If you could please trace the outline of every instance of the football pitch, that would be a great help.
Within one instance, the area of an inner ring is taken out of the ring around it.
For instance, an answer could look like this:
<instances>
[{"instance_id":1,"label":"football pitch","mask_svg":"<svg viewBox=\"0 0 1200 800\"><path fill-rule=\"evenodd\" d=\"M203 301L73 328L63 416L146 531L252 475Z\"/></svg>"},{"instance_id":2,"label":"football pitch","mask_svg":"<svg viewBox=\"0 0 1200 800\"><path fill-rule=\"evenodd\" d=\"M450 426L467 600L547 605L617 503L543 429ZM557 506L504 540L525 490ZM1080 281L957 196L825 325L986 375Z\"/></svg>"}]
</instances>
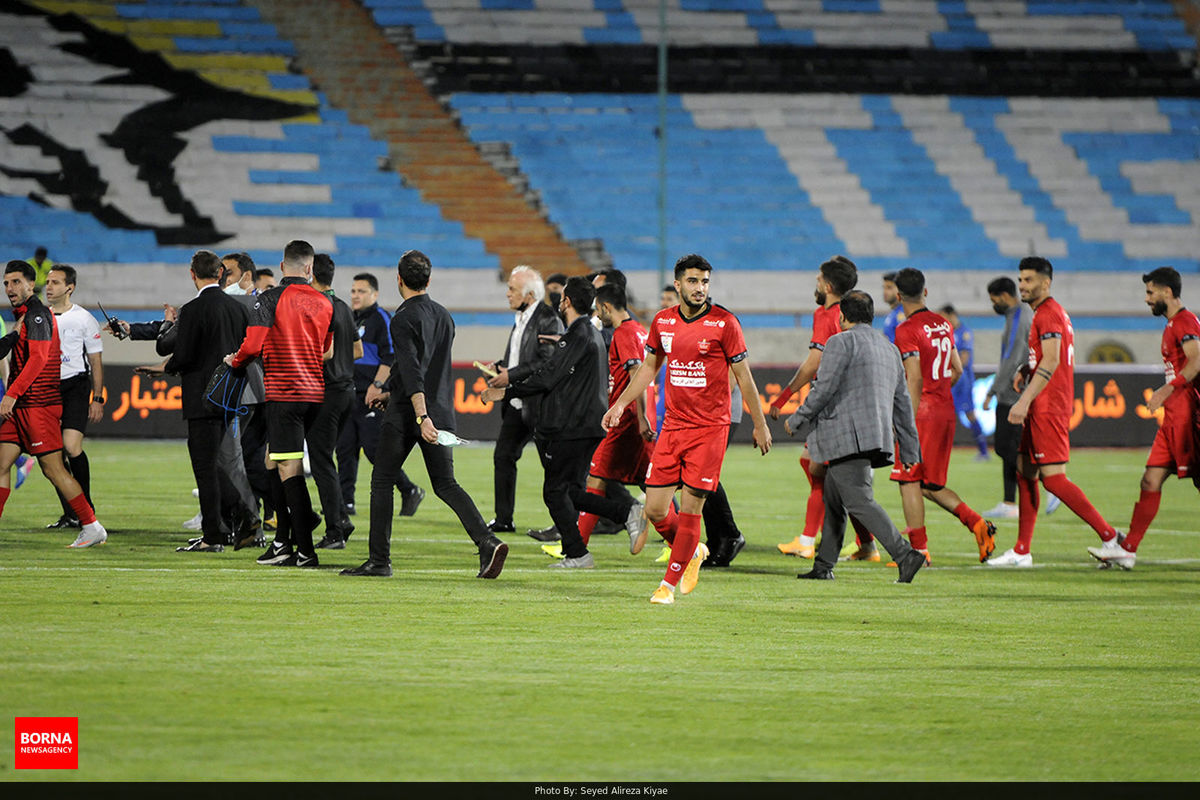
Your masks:
<instances>
[{"instance_id":1,"label":"football pitch","mask_svg":"<svg viewBox=\"0 0 1200 800\"><path fill-rule=\"evenodd\" d=\"M834 582L796 581L809 562L779 555L774 544L795 535L807 490L794 446L779 446L765 458L746 445L728 452L723 478L748 545L729 570L704 571L696 591L665 608L647 602L663 571L654 542L635 558L625 535L593 537L596 570L555 572L525 529L549 524L540 499L540 470L530 447L521 462L516 525L505 570L497 581L477 581L474 549L449 510L430 493L416 515L394 524L392 579L343 578L336 571L365 560L369 464L361 469L355 533L345 551L320 551L322 569L311 571L255 566L256 549L212 555L172 552L190 535L179 527L197 509L184 443L93 441L88 446L99 515L111 534L107 545L79 552L64 548L74 535L43 530L60 512L48 485L38 472L8 500L0 532L0 725L17 716L79 717L78 771L14 771L11 746L0 752L3 780L433 780L564 781L825 780L1195 780L1200 777L1200 537L1197 493L1190 483L1171 480L1133 572L1098 571L1085 549L1098 538L1065 507L1038 522L1032 570L1008 571L979 566L972 537L951 515L927 505L932 564L906 587L882 564L841 564ZM1127 527L1146 452L1078 449L1068 473L1115 526ZM977 463L964 449L954 453L951 486L981 512L1000 500L999 462ZM491 448L456 450L459 479L490 519L492 491ZM899 494L880 471L876 495L899 520ZM998 552L1015 542L1014 521L999 524ZM409 458L412 478L428 489L420 458Z\"/></svg>"}]
</instances>

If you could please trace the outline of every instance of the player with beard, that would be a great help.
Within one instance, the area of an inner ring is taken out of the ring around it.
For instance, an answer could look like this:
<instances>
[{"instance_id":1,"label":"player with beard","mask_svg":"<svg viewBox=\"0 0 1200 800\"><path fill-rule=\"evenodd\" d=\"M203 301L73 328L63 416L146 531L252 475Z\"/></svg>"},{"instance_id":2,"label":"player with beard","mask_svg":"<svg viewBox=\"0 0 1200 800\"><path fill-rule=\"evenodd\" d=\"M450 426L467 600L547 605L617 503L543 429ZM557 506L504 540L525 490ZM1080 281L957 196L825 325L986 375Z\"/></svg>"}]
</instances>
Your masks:
<instances>
[{"instance_id":1,"label":"player with beard","mask_svg":"<svg viewBox=\"0 0 1200 800\"><path fill-rule=\"evenodd\" d=\"M700 255L689 254L675 262L674 277L681 304L658 312L650 324L645 360L602 420L605 431L619 427L627 407L646 391L663 361L667 362L665 420L654 450L647 478L646 515L660 534L673 546L664 579L650 597L653 604L673 604L677 585L683 595L695 589L701 563L708 555L708 548L700 542L701 516L707 494L718 485L730 419L730 369L746 398L759 396L747 359L748 354L740 325L735 315L708 301L711 265ZM758 403L749 404L754 425L753 442L764 455L771 449L771 436ZM682 485L681 511L675 513L671 500Z\"/></svg>"},{"instance_id":2,"label":"player with beard","mask_svg":"<svg viewBox=\"0 0 1200 800\"><path fill-rule=\"evenodd\" d=\"M1196 423L1200 400L1200 322L1195 313L1185 308L1181 299L1181 276L1172 267L1160 267L1141 277L1145 284L1146 302L1155 316L1165 317L1167 321L1162 335L1161 350L1165 368L1165 383L1151 395L1146 407L1152 412L1163 408L1162 422L1154 440L1141 481L1139 500L1134 506L1128 534L1118 546L1114 540L1099 547L1089 547L1089 552L1106 566L1115 565L1127 570L1134 567L1138 547L1160 506L1162 487L1168 475L1174 473L1180 478L1190 478L1195 486L1200 490L1200 470Z\"/></svg>"}]
</instances>

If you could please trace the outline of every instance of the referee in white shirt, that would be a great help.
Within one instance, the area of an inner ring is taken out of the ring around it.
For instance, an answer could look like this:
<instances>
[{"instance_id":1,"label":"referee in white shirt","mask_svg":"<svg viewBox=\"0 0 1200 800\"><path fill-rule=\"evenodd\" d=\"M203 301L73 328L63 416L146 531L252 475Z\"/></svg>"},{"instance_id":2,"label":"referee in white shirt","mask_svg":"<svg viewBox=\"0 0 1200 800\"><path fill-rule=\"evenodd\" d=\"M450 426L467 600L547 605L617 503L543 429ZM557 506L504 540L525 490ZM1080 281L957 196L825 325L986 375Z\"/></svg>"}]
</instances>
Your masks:
<instances>
[{"instance_id":1,"label":"referee in white shirt","mask_svg":"<svg viewBox=\"0 0 1200 800\"><path fill-rule=\"evenodd\" d=\"M48 307L55 313L61 346L62 437L68 467L81 487L89 505L96 507L90 493L90 469L87 456L83 449L83 441L88 422L98 422L103 416L104 397L103 393L102 342L99 324L89 311L71 303L71 297L76 286L77 274L75 267L65 264L56 264L49 272L44 290ZM57 522L49 524L48 528L81 528L80 523L60 493L63 514Z\"/></svg>"}]
</instances>

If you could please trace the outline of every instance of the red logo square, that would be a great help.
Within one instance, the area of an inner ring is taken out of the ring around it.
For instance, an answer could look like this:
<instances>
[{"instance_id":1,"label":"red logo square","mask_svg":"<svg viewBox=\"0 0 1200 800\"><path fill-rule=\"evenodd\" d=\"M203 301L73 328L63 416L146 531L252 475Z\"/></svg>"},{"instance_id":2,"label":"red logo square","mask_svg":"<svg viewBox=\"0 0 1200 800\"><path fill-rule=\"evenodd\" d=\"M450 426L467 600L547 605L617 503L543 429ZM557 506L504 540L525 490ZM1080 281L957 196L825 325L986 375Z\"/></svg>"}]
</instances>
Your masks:
<instances>
[{"instance_id":1,"label":"red logo square","mask_svg":"<svg viewBox=\"0 0 1200 800\"><path fill-rule=\"evenodd\" d=\"M14 722L14 744L15 750L14 769L78 769L78 717L15 717Z\"/></svg>"}]
</instances>

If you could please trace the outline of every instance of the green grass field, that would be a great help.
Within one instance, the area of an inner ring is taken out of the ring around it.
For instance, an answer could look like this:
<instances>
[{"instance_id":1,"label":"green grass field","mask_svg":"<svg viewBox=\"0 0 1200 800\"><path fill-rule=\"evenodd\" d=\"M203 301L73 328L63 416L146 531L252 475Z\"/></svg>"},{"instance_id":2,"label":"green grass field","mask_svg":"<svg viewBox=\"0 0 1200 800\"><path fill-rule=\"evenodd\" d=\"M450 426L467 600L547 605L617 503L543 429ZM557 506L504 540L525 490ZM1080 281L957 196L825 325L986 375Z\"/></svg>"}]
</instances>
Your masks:
<instances>
[{"instance_id":1,"label":"green grass field","mask_svg":"<svg viewBox=\"0 0 1200 800\"><path fill-rule=\"evenodd\" d=\"M188 535L179 525L197 510L183 444L96 441L88 446L107 546L77 552L64 548L73 536L41 529L59 510L41 476L11 495L0 530L0 716L78 716L81 766L77 772L14 772L7 726L0 775L5 780L898 780L1196 780L1200 742L1200 538L1196 525L1197 495L1189 483L1171 482L1134 572L1097 571L1085 550L1097 537L1065 508L1041 522L1034 543L1036 570L1000 571L978 565L971 536L950 514L928 507L933 566L904 587L880 564L842 564L834 582L799 582L794 575L808 563L779 555L774 543L793 536L806 493L795 446L780 447L764 458L747 446L729 452L723 477L749 545L730 570L703 573L697 591L667 608L647 603L662 574L656 545L630 557L625 535L594 538L595 571L554 573L532 539L510 534L512 552L500 580L479 582L473 548L451 513L430 494L417 515L394 525L392 579L349 579L335 573L365 558L368 472L364 462L354 537L346 551L323 553L321 571L256 567L254 549L208 556L172 552ZM1145 452L1079 450L1068 472L1115 525L1127 526ZM977 510L999 500L999 466L956 452L951 483ZM491 450L483 447L457 450L459 478L490 519ZM529 450L522 462L517 524L522 528L546 524L535 457ZM881 502L899 519L899 495L880 472L876 485ZM1016 523L1001 524L1000 550L1015 542ZM429 486L419 459L410 459L414 479Z\"/></svg>"}]
</instances>

